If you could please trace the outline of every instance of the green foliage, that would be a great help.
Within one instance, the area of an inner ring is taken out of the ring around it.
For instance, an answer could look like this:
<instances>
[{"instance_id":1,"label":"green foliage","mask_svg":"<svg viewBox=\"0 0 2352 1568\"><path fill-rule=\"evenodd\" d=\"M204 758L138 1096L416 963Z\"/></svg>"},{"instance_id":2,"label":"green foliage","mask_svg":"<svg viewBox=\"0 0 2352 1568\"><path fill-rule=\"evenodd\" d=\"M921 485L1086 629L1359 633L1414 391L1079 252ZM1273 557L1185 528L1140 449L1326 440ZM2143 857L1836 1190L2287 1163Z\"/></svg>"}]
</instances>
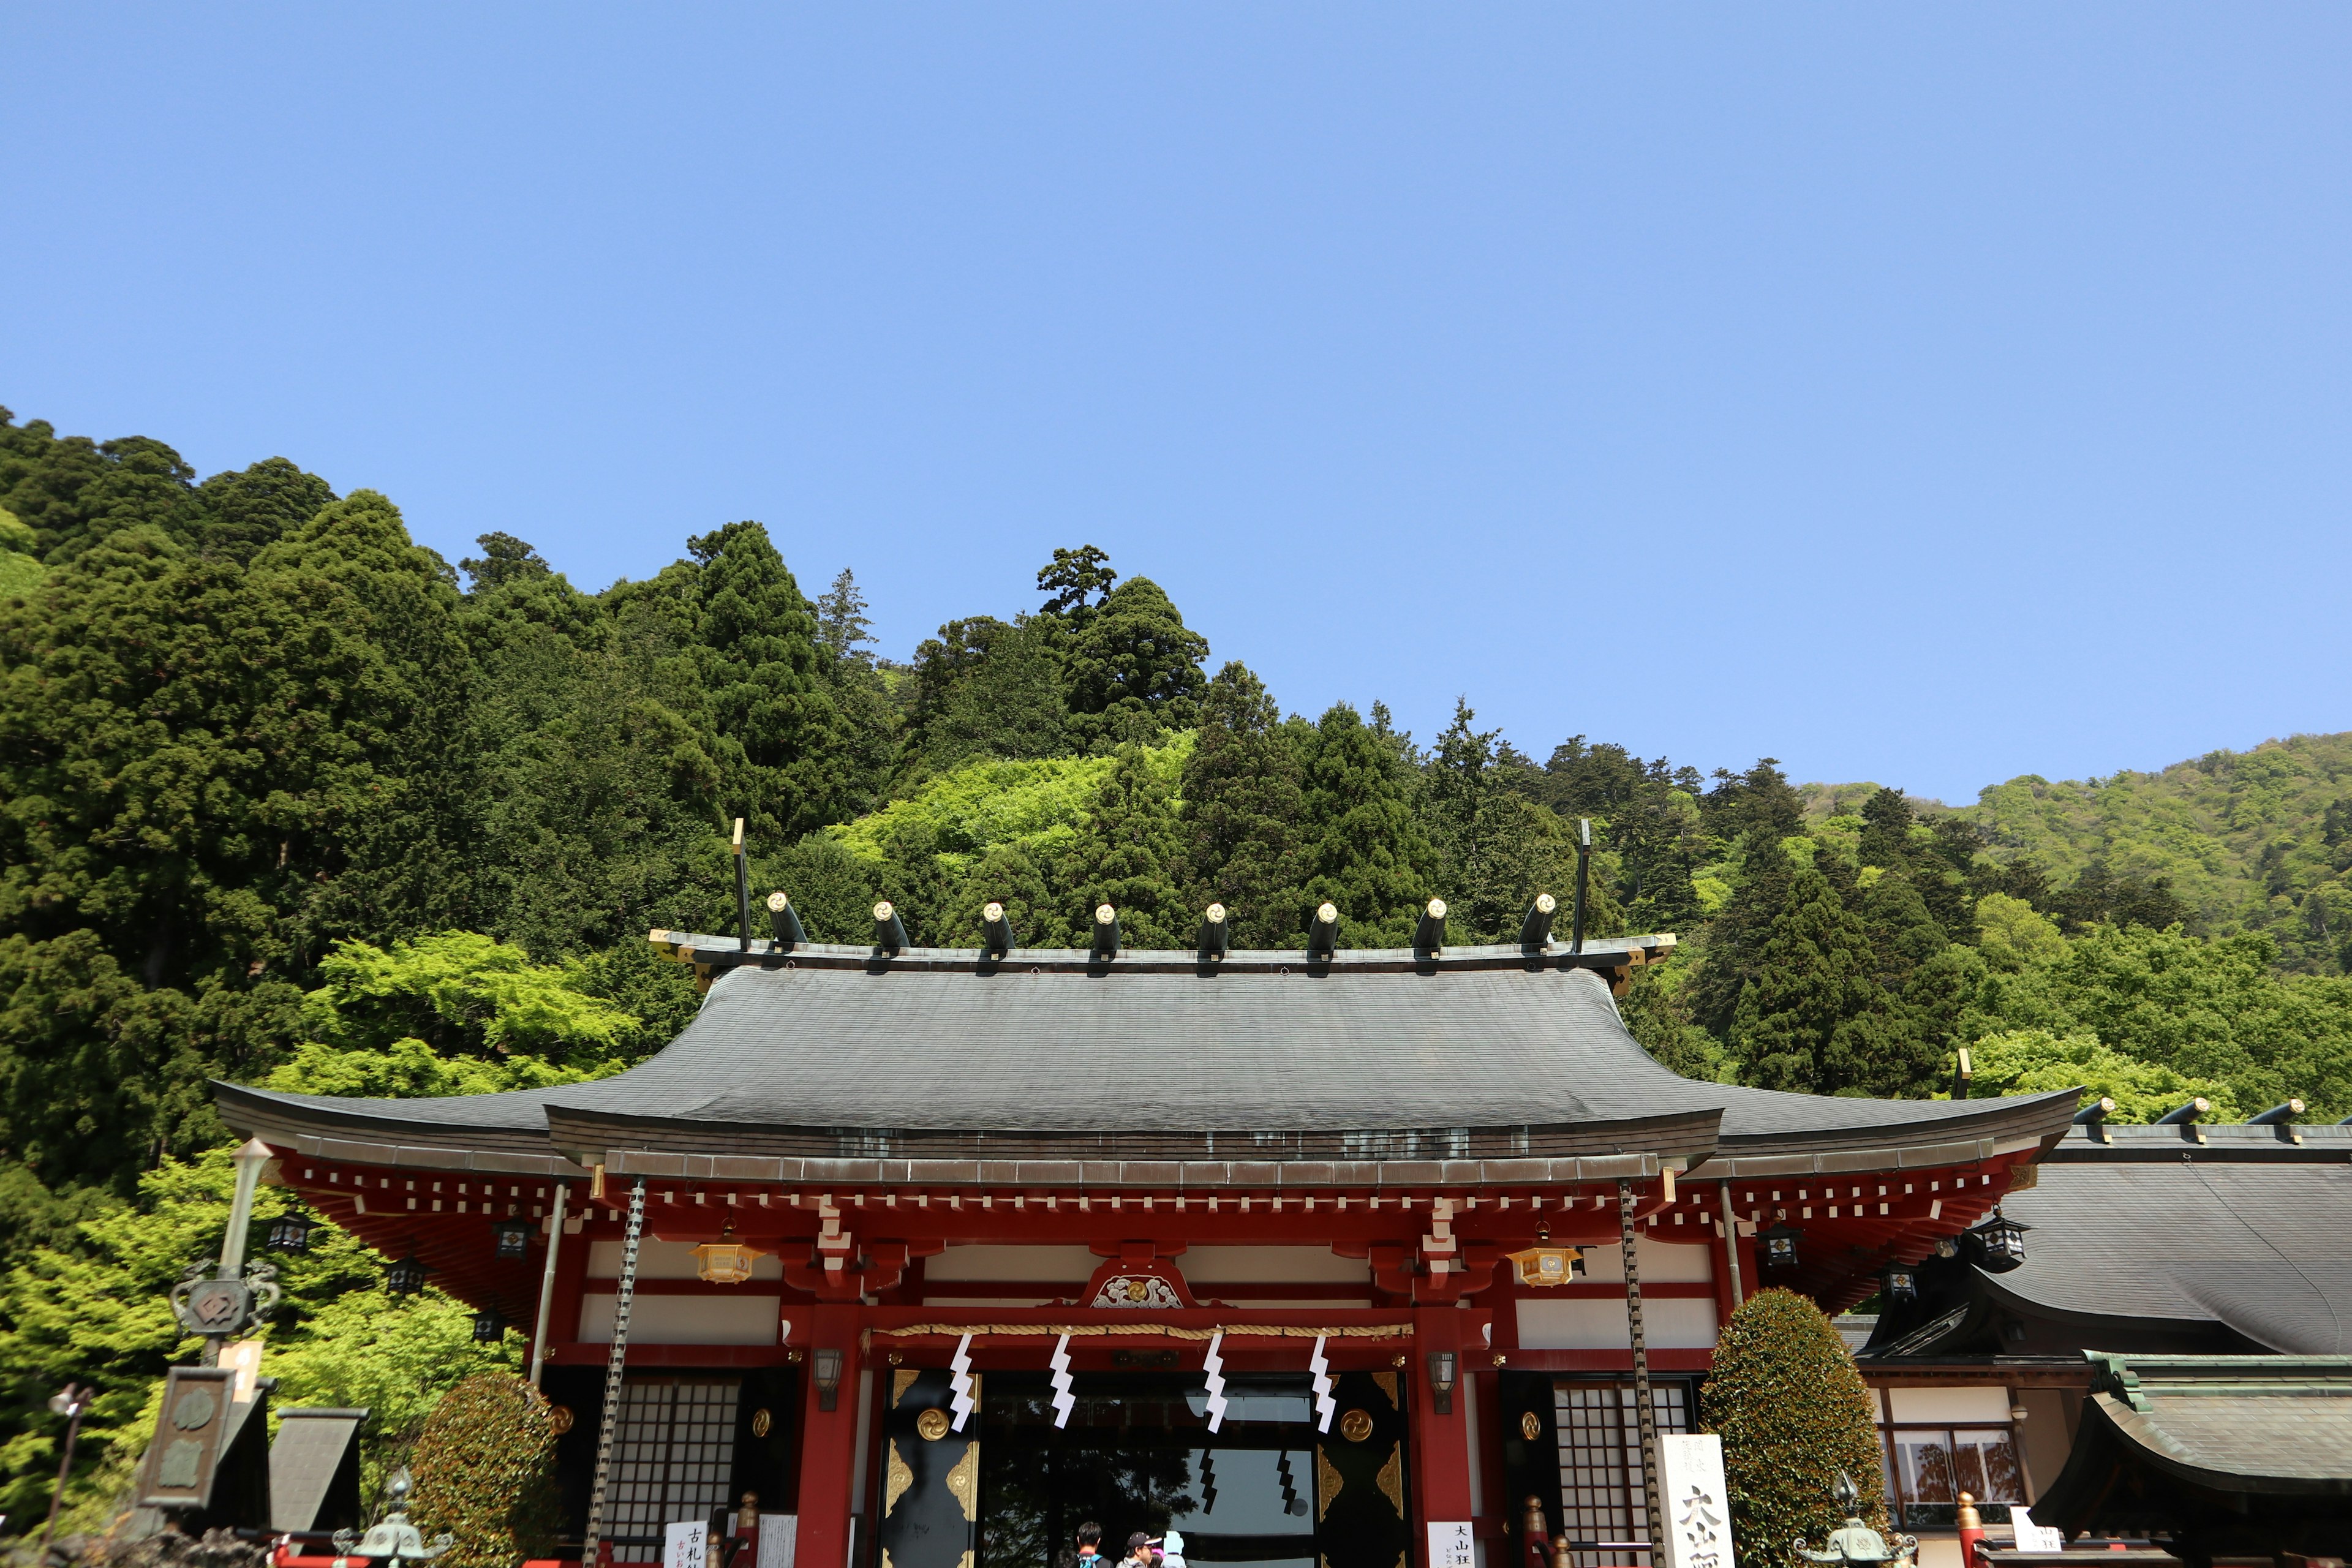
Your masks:
<instances>
[{"instance_id":1,"label":"green foliage","mask_svg":"<svg viewBox=\"0 0 2352 1568\"><path fill-rule=\"evenodd\" d=\"M1811 1301L1783 1288L1765 1289L1738 1306L1718 1336L1710 1375L1700 1391L1703 1429L1722 1436L1736 1552L1742 1561L1782 1562L1790 1541L1803 1535L1818 1548L1827 1532L1843 1522L1832 1493L1842 1472L1861 1490L1864 1519L1883 1531L1886 1528L1874 1402L1836 1329Z\"/></svg>"},{"instance_id":2,"label":"green foliage","mask_svg":"<svg viewBox=\"0 0 2352 1568\"><path fill-rule=\"evenodd\" d=\"M455 1568L515 1568L523 1559L551 1556L562 1508L555 1473L556 1435L550 1421L548 1403L526 1379L508 1372L481 1372L471 1375L444 1394L425 1423L411 1460L415 1483L411 1514L424 1532L448 1531L456 1540L441 1561Z\"/></svg>"},{"instance_id":3,"label":"green foliage","mask_svg":"<svg viewBox=\"0 0 2352 1568\"><path fill-rule=\"evenodd\" d=\"M1202 908L1215 901L1226 905L1231 942L1239 948L1282 948L1298 939L1302 927L1305 870L1303 766L1274 700L1255 676L1238 661L1231 661L1208 684L1196 744L1182 773L1184 854L1192 903Z\"/></svg>"},{"instance_id":4,"label":"green foliage","mask_svg":"<svg viewBox=\"0 0 2352 1568\"><path fill-rule=\"evenodd\" d=\"M583 989L578 976L562 967L532 963L527 953L476 932L446 931L394 943L387 951L359 941L338 944L318 966L324 984L304 999L303 1024L315 1038L342 1049L374 1048L405 1037L418 1037L446 1054L527 1054L557 1060L583 1056L593 1059L614 1055L637 1020Z\"/></svg>"},{"instance_id":5,"label":"green foliage","mask_svg":"<svg viewBox=\"0 0 2352 1568\"><path fill-rule=\"evenodd\" d=\"M1564 901L1572 895L1577 849L1569 826L1530 796L1535 773L1506 747L1497 748L1501 731L1475 731L1474 710L1459 698L1453 720L1437 742L1422 773L1422 816L1437 859L1437 885L1446 889L1450 941L1488 942L1514 939L1533 897L1547 890ZM1604 876L1589 889L1584 926L1588 935L1619 934L1624 920Z\"/></svg>"},{"instance_id":6,"label":"green foliage","mask_svg":"<svg viewBox=\"0 0 2352 1568\"><path fill-rule=\"evenodd\" d=\"M1732 1037L1752 1081L1766 1088L1822 1093L1853 1087L1878 1092L1874 1079L1907 1071L1915 1043L1899 1019L1890 1016L1874 973L1877 959L1864 924L1822 872L1809 868L1797 872L1738 1004Z\"/></svg>"},{"instance_id":7,"label":"green foliage","mask_svg":"<svg viewBox=\"0 0 2352 1568\"><path fill-rule=\"evenodd\" d=\"M2034 774L1982 790L1977 805L1959 814L1982 831L1996 861L2030 861L2063 887L2096 868L2112 879L2147 886L2160 878L2195 924L2214 936L2264 931L2277 943L2284 967L2307 973L2343 973L2352 930L2352 859L2341 837L2329 840L2328 814L2352 796L2352 734L2295 736L2241 752L2221 751L2153 773L2123 772L2105 778L2054 783Z\"/></svg>"},{"instance_id":8,"label":"green foliage","mask_svg":"<svg viewBox=\"0 0 2352 1568\"><path fill-rule=\"evenodd\" d=\"M1187 730L1197 721L1199 698L1205 684L1202 665L1209 651L1206 639L1187 627L1168 595L1148 578L1135 577L1112 589L1082 622L1073 626L1067 636L1066 684L1070 734L1080 744L1094 750L1115 744L1158 742L1163 730Z\"/></svg>"},{"instance_id":9,"label":"green foliage","mask_svg":"<svg viewBox=\"0 0 2352 1568\"><path fill-rule=\"evenodd\" d=\"M187 1263L218 1256L235 1178L228 1148L222 1145L190 1163L167 1159L140 1179L136 1201L113 1201L74 1226L71 1242L29 1247L0 1280L0 1359L10 1397L0 1403L0 1507L17 1519L43 1516L63 1434L39 1404L71 1379L99 1389L78 1445L69 1528L110 1523L113 1500L152 1431L164 1367L194 1353L198 1342L183 1335L168 1307L168 1293ZM472 1341L469 1309L432 1289L413 1299L391 1298L380 1288L383 1261L346 1233L322 1223L308 1253L277 1258L286 1300L265 1331L264 1373L280 1378L279 1403L369 1406L373 1413L363 1440L371 1469L405 1445L438 1394L477 1368L516 1365L516 1344L478 1345ZM257 1237L290 1205L286 1190L265 1184L257 1194L253 1228Z\"/></svg>"},{"instance_id":10,"label":"green foliage","mask_svg":"<svg viewBox=\"0 0 2352 1568\"><path fill-rule=\"evenodd\" d=\"M1437 858L1413 809L1408 767L1381 732L1366 725L1353 708L1339 703L1326 712L1306 742L1306 819L1319 834L1308 851L1309 878L1305 903L1333 902L1340 913L1340 943L1361 948L1408 944L1421 906L1436 890Z\"/></svg>"},{"instance_id":11,"label":"green foliage","mask_svg":"<svg viewBox=\"0 0 2352 1568\"><path fill-rule=\"evenodd\" d=\"M2095 1035L2057 1036L2037 1027L1983 1037L1971 1047L1972 1094L2032 1094L2078 1089L2085 1104L2110 1096L2116 1105L2107 1119L2119 1123L2149 1123L2200 1095L2211 1100L2210 1121L2237 1121L2263 1106L2242 1107L2228 1086L2216 1080L2188 1079L2166 1067L2139 1060L2102 1044Z\"/></svg>"}]
</instances>

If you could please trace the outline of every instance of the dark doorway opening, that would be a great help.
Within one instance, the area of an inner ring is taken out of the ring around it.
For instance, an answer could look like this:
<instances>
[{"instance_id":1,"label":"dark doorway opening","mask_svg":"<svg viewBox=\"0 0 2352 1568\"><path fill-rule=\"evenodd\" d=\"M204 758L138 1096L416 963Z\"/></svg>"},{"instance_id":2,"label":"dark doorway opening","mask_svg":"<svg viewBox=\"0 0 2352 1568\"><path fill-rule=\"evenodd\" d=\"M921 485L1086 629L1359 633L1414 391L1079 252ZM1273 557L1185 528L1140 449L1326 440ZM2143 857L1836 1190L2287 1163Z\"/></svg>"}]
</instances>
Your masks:
<instances>
[{"instance_id":1,"label":"dark doorway opening","mask_svg":"<svg viewBox=\"0 0 2352 1568\"><path fill-rule=\"evenodd\" d=\"M1089 1520L1102 1526L1104 1568L1118 1562L1130 1533L1180 1531L1188 1565L1247 1564L1251 1568L1318 1568L1318 1442L1311 1382L1306 1376L1228 1376L1227 1412L1219 1432L1208 1431L1206 1390L1200 1373L1080 1373L1074 1382L1076 1405L1066 1426L1056 1430L1050 1383L1045 1375L995 1373L984 1381L982 1409L979 1568L1062 1568L1072 1560L1076 1530Z\"/></svg>"}]
</instances>

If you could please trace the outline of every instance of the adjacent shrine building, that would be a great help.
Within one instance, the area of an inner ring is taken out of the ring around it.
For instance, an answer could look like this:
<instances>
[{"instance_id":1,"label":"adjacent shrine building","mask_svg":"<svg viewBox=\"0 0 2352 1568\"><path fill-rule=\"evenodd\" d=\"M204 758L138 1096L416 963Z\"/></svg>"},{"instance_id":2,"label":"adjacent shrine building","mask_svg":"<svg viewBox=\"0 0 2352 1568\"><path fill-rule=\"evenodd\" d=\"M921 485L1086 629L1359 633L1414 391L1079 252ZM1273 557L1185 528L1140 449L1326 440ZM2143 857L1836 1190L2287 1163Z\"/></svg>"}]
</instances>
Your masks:
<instances>
[{"instance_id":1,"label":"adjacent shrine building","mask_svg":"<svg viewBox=\"0 0 2352 1568\"><path fill-rule=\"evenodd\" d=\"M1746 1293L1788 1283L1835 1311L1979 1221L2067 1128L2076 1097L1902 1102L1778 1094L1682 1079L1647 1057L1622 1025L1611 995L1673 938L1415 951L1118 952L1115 933L1094 952L892 950L870 949L654 932L709 988L698 1020L657 1057L611 1079L551 1089L443 1100L362 1100L216 1087L224 1119L278 1152L278 1178L381 1251L530 1338L537 1375L574 1421L562 1447L573 1546L606 1562L657 1559L665 1526L757 1500L761 1568L779 1568L786 1529L801 1568L1045 1568L1091 1518L1118 1544L1131 1529L1181 1530L1189 1562L1287 1568L1430 1568L1431 1527L1468 1524L1485 1568L1520 1563L1527 1499L1573 1542L1647 1540L1643 1431L1687 1430L1719 1321Z\"/></svg>"}]
</instances>

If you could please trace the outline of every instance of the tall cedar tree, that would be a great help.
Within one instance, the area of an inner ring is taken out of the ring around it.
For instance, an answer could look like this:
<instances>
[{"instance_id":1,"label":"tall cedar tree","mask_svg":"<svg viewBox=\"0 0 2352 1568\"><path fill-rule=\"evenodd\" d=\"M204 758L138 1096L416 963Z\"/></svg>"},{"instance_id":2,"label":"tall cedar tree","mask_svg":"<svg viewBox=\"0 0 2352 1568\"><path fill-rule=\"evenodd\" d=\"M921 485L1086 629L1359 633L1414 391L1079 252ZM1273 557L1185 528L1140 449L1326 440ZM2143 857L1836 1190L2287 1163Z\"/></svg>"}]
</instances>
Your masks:
<instances>
[{"instance_id":1,"label":"tall cedar tree","mask_svg":"<svg viewBox=\"0 0 2352 1568\"><path fill-rule=\"evenodd\" d=\"M1299 905L1306 862L1300 839L1304 807L1303 767L1282 726L1277 706L1256 677L1243 663L1227 662L1206 688L1197 742L1183 773L1181 809L1192 902L1223 902L1236 946L1264 948L1287 946L1299 938Z\"/></svg>"},{"instance_id":2,"label":"tall cedar tree","mask_svg":"<svg viewBox=\"0 0 2352 1568\"><path fill-rule=\"evenodd\" d=\"M1422 771L1422 814L1438 858L1440 887L1449 904L1449 929L1454 941L1496 942L1515 935L1535 895L1548 891L1565 903L1572 897L1576 850L1570 826L1532 797L1543 776L1528 761L1500 740L1500 731L1476 731L1474 710L1459 698L1454 718L1433 749ZM1624 920L1603 868L1592 879L1585 912L1587 935L1618 934Z\"/></svg>"},{"instance_id":3,"label":"tall cedar tree","mask_svg":"<svg viewBox=\"0 0 2352 1568\"><path fill-rule=\"evenodd\" d=\"M688 541L690 552L700 565L698 628L708 701L716 722L728 813L746 816L751 830L772 841L842 819L866 803L877 780L858 776L844 757L845 726L823 674L815 616L761 524L744 521Z\"/></svg>"},{"instance_id":4,"label":"tall cedar tree","mask_svg":"<svg viewBox=\"0 0 2352 1568\"><path fill-rule=\"evenodd\" d=\"M1090 943L1096 906L1108 901L1118 913L1123 945L1140 949L1186 946L1192 934L1193 917L1179 884L1184 852L1170 787L1137 747L1124 747L1069 850L1059 883L1074 894L1066 900L1066 940L1075 946Z\"/></svg>"},{"instance_id":5,"label":"tall cedar tree","mask_svg":"<svg viewBox=\"0 0 2352 1568\"><path fill-rule=\"evenodd\" d=\"M1067 644L1066 680L1071 735L1085 748L1098 750L1120 743L1152 742L1163 729L1187 729L1197 721L1199 700L1205 683L1202 663L1210 649L1205 638L1186 627L1177 608L1161 589L1148 578L1135 577L1112 589L1071 631Z\"/></svg>"},{"instance_id":6,"label":"tall cedar tree","mask_svg":"<svg viewBox=\"0 0 2352 1568\"><path fill-rule=\"evenodd\" d=\"M1734 1018L1733 1043L1743 1061L1746 1082L1768 1089L1820 1093L1864 1085L1866 1059L1883 1046L1884 994L1874 978L1878 961L1861 920L1850 910L1822 871L1808 867L1795 872L1787 898L1742 991Z\"/></svg>"},{"instance_id":7,"label":"tall cedar tree","mask_svg":"<svg viewBox=\"0 0 2352 1568\"><path fill-rule=\"evenodd\" d=\"M1399 946L1410 941L1420 907L1435 890L1436 858L1413 809L1409 778L1390 738L1367 726L1352 707L1338 703L1317 724L1306 769L1306 821L1318 837L1310 850L1310 877L1299 916L1327 899L1339 910L1341 943L1349 946Z\"/></svg>"},{"instance_id":8,"label":"tall cedar tree","mask_svg":"<svg viewBox=\"0 0 2352 1568\"><path fill-rule=\"evenodd\" d=\"M1628 929L1644 931L1690 931L1703 921L1694 880L1696 870L1710 858L1697 803L1706 786L1696 768L1675 767L1664 757L1644 763L1623 747L1606 742L1588 743L1580 733L1555 748L1534 786L1534 797L1563 819L1597 818L1605 825L1605 839L1617 858L1616 896L1627 909Z\"/></svg>"},{"instance_id":9,"label":"tall cedar tree","mask_svg":"<svg viewBox=\"0 0 2352 1568\"><path fill-rule=\"evenodd\" d=\"M1700 802L1702 826L1710 838L1728 851L1737 869L1730 898L1707 926L1703 962L1691 987L1690 1003L1695 1019L1717 1037L1728 1037L1744 988L1756 971L1764 944L1787 900L1793 865L1781 847L1782 841L1803 831L1802 803L1771 758L1764 758L1741 774L1717 771L1716 785Z\"/></svg>"},{"instance_id":10,"label":"tall cedar tree","mask_svg":"<svg viewBox=\"0 0 2352 1568\"><path fill-rule=\"evenodd\" d=\"M1983 963L1970 949L1951 942L1908 877L1896 870L1883 874L1861 899L1861 913L1878 961L1875 977L1885 996L1885 1013L1899 1025L1884 1032L1867 1080L1877 1093L1923 1095L1937 1086L1952 1059L1959 1013L1983 973Z\"/></svg>"},{"instance_id":11,"label":"tall cedar tree","mask_svg":"<svg viewBox=\"0 0 2352 1568\"><path fill-rule=\"evenodd\" d=\"M1957 818L1945 817L1939 825L1923 831L1907 799L1899 791L1882 787L1864 804L1861 814L1864 823L1857 850L1862 864L1903 871L1948 936L1958 941L1974 941L1975 927L1967 878L1973 853L1974 833Z\"/></svg>"}]
</instances>

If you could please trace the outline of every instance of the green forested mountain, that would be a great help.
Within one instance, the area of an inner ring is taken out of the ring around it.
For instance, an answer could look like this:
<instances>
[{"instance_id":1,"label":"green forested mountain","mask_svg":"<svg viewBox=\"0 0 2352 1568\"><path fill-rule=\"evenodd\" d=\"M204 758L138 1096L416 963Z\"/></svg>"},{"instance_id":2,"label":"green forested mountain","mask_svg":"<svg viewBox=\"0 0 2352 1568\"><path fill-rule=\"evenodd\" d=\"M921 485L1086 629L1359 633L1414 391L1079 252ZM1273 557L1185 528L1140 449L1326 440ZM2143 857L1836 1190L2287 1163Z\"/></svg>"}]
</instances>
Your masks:
<instances>
[{"instance_id":1,"label":"green forested mountain","mask_svg":"<svg viewBox=\"0 0 2352 1568\"><path fill-rule=\"evenodd\" d=\"M2017 779L1954 811L1872 785L1792 786L1771 759L1710 773L1574 735L1534 754L1479 725L1469 702L1424 746L1375 703L1290 714L1240 660L1215 657L1161 588L1087 544L1065 549L896 661L879 656L851 572L812 599L760 522L680 530L681 555L654 576L584 592L523 539L494 531L455 565L414 542L390 498L333 487L282 458L201 479L162 442L69 437L0 412L0 1510L38 1518L56 1458L39 1401L69 1376L100 1383L77 1506L100 1508L163 1364L184 1352L161 1291L225 1215L224 1131L207 1105L210 1077L333 1093L459 1094L614 1072L672 1037L697 1004L687 973L650 955L648 927L725 930L734 916L727 829L745 818L758 887L784 889L820 939L866 941L876 898L896 902L919 942L974 943L982 903L1003 900L1024 944L1076 943L1108 900L1134 945L1180 944L1213 899L1248 945L1289 945L1327 899L1351 945L1402 943L1431 895L1447 900L1452 941L1506 940L1534 894L1571 889L1577 818L1593 823L1592 931L1675 931L1685 940L1622 1003L1636 1036L1677 1070L1813 1093L1948 1092L1959 1047L1972 1047L1976 1091L2086 1086L2143 1119L2200 1092L2236 1115L2300 1094L2316 1115L2352 1115L2350 737L2311 737L2078 785ZM349 1238L331 1238L268 1336L301 1398L394 1410L378 1440L394 1446L426 1394L509 1348L465 1342L454 1302L383 1299Z\"/></svg>"}]
</instances>

